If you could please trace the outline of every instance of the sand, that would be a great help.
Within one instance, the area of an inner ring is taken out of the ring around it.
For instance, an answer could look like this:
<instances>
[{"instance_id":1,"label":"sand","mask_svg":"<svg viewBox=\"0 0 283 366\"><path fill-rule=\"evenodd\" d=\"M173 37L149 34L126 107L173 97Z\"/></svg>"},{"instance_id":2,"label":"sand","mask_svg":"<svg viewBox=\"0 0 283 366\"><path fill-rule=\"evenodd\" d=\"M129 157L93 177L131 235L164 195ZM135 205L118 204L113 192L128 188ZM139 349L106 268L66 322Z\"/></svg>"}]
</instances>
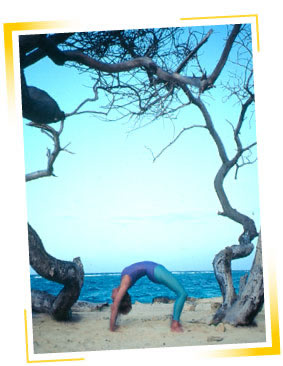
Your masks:
<instances>
[{"instance_id":1,"label":"sand","mask_svg":"<svg viewBox=\"0 0 283 366\"><path fill-rule=\"evenodd\" d=\"M217 326L208 325L215 311L215 307L221 302L221 298L212 298L208 299L199 299L192 302L186 302L180 319L184 329L184 333L171 333L170 324L173 304L156 303L152 304L135 303L130 314L118 317L117 325L120 327L114 332L109 332L110 306L104 307L99 311L73 311L72 320L67 322L57 322L47 314L33 314L33 331L34 353L83 352L89 351L167 347L226 344L250 343L265 342L265 324L264 309L258 314L255 320L255 325L246 327L234 327L221 323Z\"/></svg>"}]
</instances>

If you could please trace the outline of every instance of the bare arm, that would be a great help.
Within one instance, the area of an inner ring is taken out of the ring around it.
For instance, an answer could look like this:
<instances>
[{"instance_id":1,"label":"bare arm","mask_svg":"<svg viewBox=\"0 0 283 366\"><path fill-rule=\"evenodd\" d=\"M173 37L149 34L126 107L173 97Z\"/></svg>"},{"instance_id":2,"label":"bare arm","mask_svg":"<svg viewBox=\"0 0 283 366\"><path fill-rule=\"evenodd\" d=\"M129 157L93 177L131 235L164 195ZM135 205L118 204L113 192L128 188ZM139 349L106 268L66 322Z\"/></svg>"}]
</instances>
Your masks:
<instances>
[{"instance_id":1,"label":"bare arm","mask_svg":"<svg viewBox=\"0 0 283 366\"><path fill-rule=\"evenodd\" d=\"M122 299L130 286L130 279L125 276L125 278L123 277L117 294L111 307L110 326L110 331L115 331L116 327L116 321L118 313L119 306Z\"/></svg>"}]
</instances>

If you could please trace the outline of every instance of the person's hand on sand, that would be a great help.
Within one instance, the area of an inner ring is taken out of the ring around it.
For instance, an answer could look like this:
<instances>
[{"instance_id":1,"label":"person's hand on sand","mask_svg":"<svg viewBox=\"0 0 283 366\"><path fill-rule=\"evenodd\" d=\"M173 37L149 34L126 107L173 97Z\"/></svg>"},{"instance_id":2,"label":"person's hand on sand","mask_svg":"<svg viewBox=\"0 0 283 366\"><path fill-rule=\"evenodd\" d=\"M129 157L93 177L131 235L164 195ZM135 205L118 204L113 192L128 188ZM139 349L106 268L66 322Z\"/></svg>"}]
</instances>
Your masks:
<instances>
[{"instance_id":1,"label":"person's hand on sand","mask_svg":"<svg viewBox=\"0 0 283 366\"><path fill-rule=\"evenodd\" d=\"M108 329L112 332L119 332L120 331L120 327L116 325L113 326Z\"/></svg>"}]
</instances>

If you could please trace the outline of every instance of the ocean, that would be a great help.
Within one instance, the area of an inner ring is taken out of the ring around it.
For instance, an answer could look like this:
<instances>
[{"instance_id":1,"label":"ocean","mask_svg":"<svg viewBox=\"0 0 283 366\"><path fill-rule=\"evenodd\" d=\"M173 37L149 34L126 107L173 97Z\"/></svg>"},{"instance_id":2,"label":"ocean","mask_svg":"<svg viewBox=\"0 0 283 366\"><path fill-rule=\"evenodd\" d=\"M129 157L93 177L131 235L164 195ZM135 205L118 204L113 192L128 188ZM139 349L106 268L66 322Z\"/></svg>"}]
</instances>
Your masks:
<instances>
[{"instance_id":1,"label":"ocean","mask_svg":"<svg viewBox=\"0 0 283 366\"><path fill-rule=\"evenodd\" d=\"M120 273L89 273L85 274L84 283L79 299L81 301L87 301L97 303L103 303L105 302L112 303L111 296L112 289L120 284ZM180 281L186 290L189 297L202 298L217 297L222 296L213 271L173 271L174 276ZM153 283L146 277L142 277L129 291L132 298L132 302L151 303L154 297L165 296L174 299L174 293L164 286ZM30 275L31 283L31 288L38 290L45 291L56 296L63 286L59 284L49 281L36 274ZM238 292L240 277L250 272L243 270L232 271L232 275L236 292Z\"/></svg>"}]
</instances>

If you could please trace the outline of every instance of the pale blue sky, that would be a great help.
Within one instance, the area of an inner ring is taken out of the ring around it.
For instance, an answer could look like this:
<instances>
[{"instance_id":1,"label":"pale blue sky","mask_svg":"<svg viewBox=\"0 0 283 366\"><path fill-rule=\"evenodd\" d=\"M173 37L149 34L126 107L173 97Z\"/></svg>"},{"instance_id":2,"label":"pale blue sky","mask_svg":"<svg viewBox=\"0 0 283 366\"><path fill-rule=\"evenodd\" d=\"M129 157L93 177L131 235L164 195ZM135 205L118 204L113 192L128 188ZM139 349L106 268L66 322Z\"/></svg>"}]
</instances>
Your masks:
<instances>
[{"instance_id":1,"label":"pale blue sky","mask_svg":"<svg viewBox=\"0 0 283 366\"><path fill-rule=\"evenodd\" d=\"M27 183L27 202L29 222L39 234L48 252L59 259L70 260L77 256L81 257L86 272L116 272L133 262L147 259L160 262L172 270L211 270L214 255L224 247L236 243L242 231L240 225L216 214L221 208L212 183L221 163L215 146L207 131L200 129L192 130L186 133L153 164L148 146L157 154L183 127L202 122L202 117L190 107L183 110L173 128L172 123L160 121L142 129L129 133L131 126L126 123L103 123L93 116L81 115L67 118L61 140L62 147L70 142L69 149L76 154L61 153L54 164L56 177L49 177ZM92 81L87 74L79 74L76 70L65 67L59 67L44 59L26 70L27 83L43 89L55 98L63 111L70 112L84 99L92 96ZM232 174L227 177L225 187L233 208L251 216L259 229L259 215L257 163L240 170L237 182ZM46 148L51 146L49 139L37 129L24 126L25 159L26 173L46 167ZM228 153L234 152L234 145L228 142L233 133L231 127L226 121L226 117L232 122L239 111L235 104L215 104L212 98L207 98L207 105L220 135L226 139ZM225 26L217 29L206 48L211 52L221 51L221 31L227 30ZM233 269L248 269L253 261L253 256L233 262ZM251 142L255 140L255 127L251 122L243 132L242 137ZM213 91L215 99L220 98L219 89ZM103 102L99 100L92 105L96 108ZM206 57L208 68L210 60Z\"/></svg>"}]
</instances>

